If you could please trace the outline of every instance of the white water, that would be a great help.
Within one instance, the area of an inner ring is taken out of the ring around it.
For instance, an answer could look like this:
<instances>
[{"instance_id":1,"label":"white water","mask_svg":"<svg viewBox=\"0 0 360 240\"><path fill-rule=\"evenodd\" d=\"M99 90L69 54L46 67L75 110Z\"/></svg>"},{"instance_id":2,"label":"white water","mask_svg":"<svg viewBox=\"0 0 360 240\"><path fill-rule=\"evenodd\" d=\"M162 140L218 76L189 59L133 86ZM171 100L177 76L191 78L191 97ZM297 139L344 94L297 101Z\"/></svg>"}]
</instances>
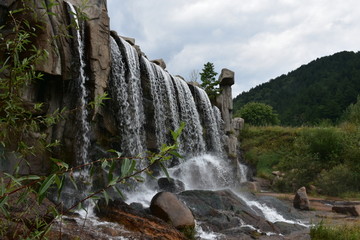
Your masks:
<instances>
[{"instance_id":1,"label":"white water","mask_svg":"<svg viewBox=\"0 0 360 240\"><path fill-rule=\"evenodd\" d=\"M245 165L239 162L238 161L238 166L239 174L238 174L240 177L240 183L243 183L249 180L247 178L248 167Z\"/></svg>"},{"instance_id":2,"label":"white water","mask_svg":"<svg viewBox=\"0 0 360 240\"><path fill-rule=\"evenodd\" d=\"M179 117L179 113L174 85L171 79L171 76L160 67L157 65L148 61L143 55L141 61L144 63L146 72L147 72L150 83L152 101L154 108L154 120L156 128L156 136L157 146L159 149L163 143L168 143L167 134L168 136L170 131L178 128L180 124Z\"/></svg>"},{"instance_id":3,"label":"white water","mask_svg":"<svg viewBox=\"0 0 360 240\"><path fill-rule=\"evenodd\" d=\"M178 102L180 109L180 121L187 123L180 137L180 147L179 152L186 156L193 156L200 155L205 153L205 142L203 136L203 128L200 122L200 118L195 103L193 96L188 85L185 81L178 77L174 77L174 82L175 88L177 92Z\"/></svg>"},{"instance_id":4,"label":"white water","mask_svg":"<svg viewBox=\"0 0 360 240\"><path fill-rule=\"evenodd\" d=\"M71 14L75 22L76 26L76 37L78 54L80 67L79 68L79 72L78 81L80 89L79 95L80 103L80 120L81 122L79 131L80 137L79 142L81 143L78 149L78 160L77 164L80 165L85 164L89 162L88 155L88 150L90 143L89 135L90 127L89 123L87 119L88 117L87 102L86 97L87 99L87 91L85 85L88 79L85 73L86 64L84 60L84 54L85 48L80 25L77 17L76 10L71 3L66 2L69 8L70 8ZM81 172L84 175L88 175L86 170Z\"/></svg>"},{"instance_id":5,"label":"white water","mask_svg":"<svg viewBox=\"0 0 360 240\"><path fill-rule=\"evenodd\" d=\"M206 142L207 152L209 152L220 156L224 155L223 149L223 145L221 137L222 137L221 132L221 127L219 123L219 116L216 115L215 111L215 107L213 108L209 99L205 91L195 86L194 88L195 94L195 98L197 105L202 121L203 125L206 130ZM221 120L221 115L220 118Z\"/></svg>"},{"instance_id":6,"label":"white water","mask_svg":"<svg viewBox=\"0 0 360 240\"><path fill-rule=\"evenodd\" d=\"M113 104L115 104L114 109L116 116L118 127L120 130L121 139L120 140L122 149L127 156L136 156L144 153L145 138L144 133L144 113L142 99L142 90L140 80L140 67L138 54L133 47L121 38L119 40L124 52L121 52L119 47L115 40L111 37L110 41L112 62L110 84L111 97L114 99ZM126 74L126 69L129 69L128 74Z\"/></svg>"},{"instance_id":7,"label":"white water","mask_svg":"<svg viewBox=\"0 0 360 240\"><path fill-rule=\"evenodd\" d=\"M285 223L301 225L306 227L310 226L298 220L292 220L284 218L276 209L267 205L268 204L257 202L259 201L252 200L246 197L242 194L238 192L235 191L235 194L244 201L246 202L251 209L260 214L267 220L273 223L280 222L285 222Z\"/></svg>"},{"instance_id":8,"label":"white water","mask_svg":"<svg viewBox=\"0 0 360 240\"><path fill-rule=\"evenodd\" d=\"M169 174L173 177L180 180L185 184L186 190L213 190L225 188L232 186L233 182L232 174L230 174L232 171L227 161L227 159L218 157L218 156L207 154L196 156L187 159L179 165L172 168L168 169Z\"/></svg>"}]
</instances>

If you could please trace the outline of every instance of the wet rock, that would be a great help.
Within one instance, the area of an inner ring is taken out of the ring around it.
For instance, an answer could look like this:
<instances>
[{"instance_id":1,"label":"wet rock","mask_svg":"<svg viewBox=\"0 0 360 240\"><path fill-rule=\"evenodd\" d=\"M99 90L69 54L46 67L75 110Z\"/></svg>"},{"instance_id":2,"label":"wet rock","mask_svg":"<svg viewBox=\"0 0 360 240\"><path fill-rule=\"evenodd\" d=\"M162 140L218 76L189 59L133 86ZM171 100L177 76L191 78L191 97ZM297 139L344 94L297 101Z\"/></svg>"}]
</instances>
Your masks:
<instances>
[{"instance_id":1,"label":"wet rock","mask_svg":"<svg viewBox=\"0 0 360 240\"><path fill-rule=\"evenodd\" d=\"M293 203L294 208L296 208L302 210L310 210L310 204L309 199L306 192L306 188L304 187L300 187L302 188L298 189L296 193L294 198Z\"/></svg>"},{"instance_id":2,"label":"wet rock","mask_svg":"<svg viewBox=\"0 0 360 240\"><path fill-rule=\"evenodd\" d=\"M159 178L158 181L158 185L161 191L165 191L173 193L177 193L181 192L185 190L185 184L181 181L176 179L170 178L171 179L165 178Z\"/></svg>"},{"instance_id":3,"label":"wet rock","mask_svg":"<svg viewBox=\"0 0 360 240\"><path fill-rule=\"evenodd\" d=\"M332 211L343 214L349 215L357 217L360 216L360 205L337 205L339 206L334 206L332 207Z\"/></svg>"},{"instance_id":4,"label":"wet rock","mask_svg":"<svg viewBox=\"0 0 360 240\"><path fill-rule=\"evenodd\" d=\"M152 62L159 66L163 69L165 70L166 68L166 64L164 60L162 59L157 59L150 61Z\"/></svg>"},{"instance_id":5,"label":"wet rock","mask_svg":"<svg viewBox=\"0 0 360 240\"><path fill-rule=\"evenodd\" d=\"M185 191L179 194L179 198L185 202L192 211L197 221L201 222L204 227L215 232L223 232L230 229L236 229L242 226L250 225L263 232L269 232L280 233L280 229L270 222L259 216L259 214L249 207L248 204L229 190L212 191L198 190L192 190L190 191Z\"/></svg>"},{"instance_id":6,"label":"wet rock","mask_svg":"<svg viewBox=\"0 0 360 240\"><path fill-rule=\"evenodd\" d=\"M171 223L175 228L182 229L188 227L195 227L195 222L194 217L192 213L188 207L177 198L177 196L172 193L168 192L161 192L156 194L151 201L150 208L152 214L166 221Z\"/></svg>"},{"instance_id":7,"label":"wet rock","mask_svg":"<svg viewBox=\"0 0 360 240\"><path fill-rule=\"evenodd\" d=\"M109 201L108 205L104 200L100 200L98 204L98 208L96 209L96 213L100 219L105 221L117 223L124 227L126 231L132 239L155 239L184 240L186 239L182 233L178 231L175 227L167 223L161 219L154 216L145 212L147 211L139 211L131 207L123 201L117 200Z\"/></svg>"}]
</instances>

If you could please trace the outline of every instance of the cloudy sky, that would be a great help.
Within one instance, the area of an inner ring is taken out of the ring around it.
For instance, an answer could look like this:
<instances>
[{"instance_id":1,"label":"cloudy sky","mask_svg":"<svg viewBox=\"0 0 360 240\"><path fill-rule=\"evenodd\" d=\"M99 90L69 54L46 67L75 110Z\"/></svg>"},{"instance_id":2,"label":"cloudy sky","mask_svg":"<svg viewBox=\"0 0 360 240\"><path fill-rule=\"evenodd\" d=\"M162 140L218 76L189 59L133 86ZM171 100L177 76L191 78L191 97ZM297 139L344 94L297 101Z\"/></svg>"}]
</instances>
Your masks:
<instances>
[{"instance_id":1,"label":"cloudy sky","mask_svg":"<svg viewBox=\"0 0 360 240\"><path fill-rule=\"evenodd\" d=\"M192 72L202 70L204 63L213 62L217 72L224 68L228 68L234 71L236 82L233 88L233 98L240 93L278 76L285 74L319 57L326 56L344 50L356 52L360 50L360 0L120 0L107 0L110 19L110 28L116 31L121 35L135 38L137 43L149 59L163 58L167 65L167 70L174 75L180 75L189 80Z\"/></svg>"}]
</instances>

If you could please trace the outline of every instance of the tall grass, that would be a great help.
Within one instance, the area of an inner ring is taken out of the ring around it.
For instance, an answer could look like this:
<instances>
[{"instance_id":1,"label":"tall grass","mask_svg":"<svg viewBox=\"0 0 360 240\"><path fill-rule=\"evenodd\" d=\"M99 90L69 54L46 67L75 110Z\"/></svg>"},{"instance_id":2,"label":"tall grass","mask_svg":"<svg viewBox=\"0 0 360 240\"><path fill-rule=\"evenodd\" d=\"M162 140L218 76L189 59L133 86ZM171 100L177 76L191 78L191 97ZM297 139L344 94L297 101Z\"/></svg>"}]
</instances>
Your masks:
<instances>
[{"instance_id":1,"label":"tall grass","mask_svg":"<svg viewBox=\"0 0 360 240\"><path fill-rule=\"evenodd\" d=\"M310 235L312 240L359 240L360 238L360 226L358 225L350 225L332 226L334 227L328 226L324 226L322 223L310 229Z\"/></svg>"}]
</instances>

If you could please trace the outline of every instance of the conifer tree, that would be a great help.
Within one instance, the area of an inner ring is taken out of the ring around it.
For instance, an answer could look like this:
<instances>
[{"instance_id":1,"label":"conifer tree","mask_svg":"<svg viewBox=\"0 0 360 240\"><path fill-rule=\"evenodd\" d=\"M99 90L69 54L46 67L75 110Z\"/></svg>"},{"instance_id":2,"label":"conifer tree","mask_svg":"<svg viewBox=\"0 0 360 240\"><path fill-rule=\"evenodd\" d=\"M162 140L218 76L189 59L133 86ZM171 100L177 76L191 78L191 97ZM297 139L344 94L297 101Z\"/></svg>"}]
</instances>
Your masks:
<instances>
[{"instance_id":1,"label":"conifer tree","mask_svg":"<svg viewBox=\"0 0 360 240\"><path fill-rule=\"evenodd\" d=\"M219 80L215 79L217 74L214 69L214 65L213 63L207 62L204 66L201 73L200 72L201 80L201 87L205 90L209 97L211 101L214 101L217 95L218 96L220 94L221 90L219 87Z\"/></svg>"}]
</instances>

